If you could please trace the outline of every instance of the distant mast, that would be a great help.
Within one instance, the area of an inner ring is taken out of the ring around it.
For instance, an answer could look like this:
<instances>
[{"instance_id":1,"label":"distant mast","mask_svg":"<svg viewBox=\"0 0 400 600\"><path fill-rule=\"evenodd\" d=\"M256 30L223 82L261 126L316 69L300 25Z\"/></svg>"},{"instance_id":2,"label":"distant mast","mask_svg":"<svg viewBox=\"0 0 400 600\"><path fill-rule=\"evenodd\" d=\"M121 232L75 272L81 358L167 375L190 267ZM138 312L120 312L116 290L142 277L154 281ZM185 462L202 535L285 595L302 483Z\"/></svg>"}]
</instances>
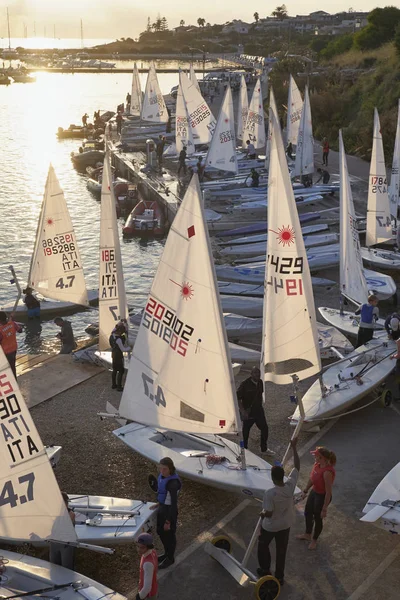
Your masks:
<instances>
[{"instance_id":1,"label":"distant mast","mask_svg":"<svg viewBox=\"0 0 400 600\"><path fill-rule=\"evenodd\" d=\"M9 10L7 6L7 18L8 34L9 46L9 50L11 50L11 42L10 27L9 14Z\"/></svg>"},{"instance_id":2,"label":"distant mast","mask_svg":"<svg viewBox=\"0 0 400 600\"><path fill-rule=\"evenodd\" d=\"M83 50L84 46L84 42L83 29L83 22L81 18L80 23L81 40L81 47Z\"/></svg>"}]
</instances>

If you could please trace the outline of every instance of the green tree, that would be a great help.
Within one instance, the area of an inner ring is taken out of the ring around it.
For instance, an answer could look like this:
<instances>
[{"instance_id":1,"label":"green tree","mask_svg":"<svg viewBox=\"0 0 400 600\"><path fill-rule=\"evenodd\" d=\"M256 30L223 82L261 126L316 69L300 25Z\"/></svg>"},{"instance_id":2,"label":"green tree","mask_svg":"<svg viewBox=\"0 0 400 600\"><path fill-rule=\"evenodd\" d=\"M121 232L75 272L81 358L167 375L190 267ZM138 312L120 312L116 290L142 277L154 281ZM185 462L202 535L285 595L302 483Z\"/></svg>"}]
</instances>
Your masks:
<instances>
[{"instance_id":1,"label":"green tree","mask_svg":"<svg viewBox=\"0 0 400 600\"><path fill-rule=\"evenodd\" d=\"M166 17L164 16L161 20L160 26L160 30L163 31L167 31L168 29L168 23Z\"/></svg>"},{"instance_id":2,"label":"green tree","mask_svg":"<svg viewBox=\"0 0 400 600\"><path fill-rule=\"evenodd\" d=\"M366 50L376 48L390 41L394 38L396 28L400 22L400 10L392 6L382 8L376 8L369 13L368 18L368 25L356 34L354 41L355 47L363 51Z\"/></svg>"},{"instance_id":3,"label":"green tree","mask_svg":"<svg viewBox=\"0 0 400 600\"><path fill-rule=\"evenodd\" d=\"M288 12L285 4L284 4L280 6L277 6L275 10L272 12L272 16L273 16L278 20L283 20L288 17Z\"/></svg>"},{"instance_id":4,"label":"green tree","mask_svg":"<svg viewBox=\"0 0 400 600\"><path fill-rule=\"evenodd\" d=\"M180 27L183 27L185 24L185 22L182 18L180 21Z\"/></svg>"},{"instance_id":5,"label":"green tree","mask_svg":"<svg viewBox=\"0 0 400 600\"><path fill-rule=\"evenodd\" d=\"M339 36L335 39L331 40L320 52L320 56L324 59L330 59L333 57L344 53L351 49L353 45L354 35L352 34L343 34L345 35Z\"/></svg>"},{"instance_id":6,"label":"green tree","mask_svg":"<svg viewBox=\"0 0 400 600\"><path fill-rule=\"evenodd\" d=\"M203 18L199 18L198 17L197 22L199 26L200 27L204 27L206 22L207 21Z\"/></svg>"},{"instance_id":7,"label":"green tree","mask_svg":"<svg viewBox=\"0 0 400 600\"><path fill-rule=\"evenodd\" d=\"M400 56L400 23L396 28L395 32L394 41L394 42L398 56Z\"/></svg>"},{"instance_id":8,"label":"green tree","mask_svg":"<svg viewBox=\"0 0 400 600\"><path fill-rule=\"evenodd\" d=\"M257 24L259 20L259 13L257 12L255 12L253 16L256 23Z\"/></svg>"}]
</instances>

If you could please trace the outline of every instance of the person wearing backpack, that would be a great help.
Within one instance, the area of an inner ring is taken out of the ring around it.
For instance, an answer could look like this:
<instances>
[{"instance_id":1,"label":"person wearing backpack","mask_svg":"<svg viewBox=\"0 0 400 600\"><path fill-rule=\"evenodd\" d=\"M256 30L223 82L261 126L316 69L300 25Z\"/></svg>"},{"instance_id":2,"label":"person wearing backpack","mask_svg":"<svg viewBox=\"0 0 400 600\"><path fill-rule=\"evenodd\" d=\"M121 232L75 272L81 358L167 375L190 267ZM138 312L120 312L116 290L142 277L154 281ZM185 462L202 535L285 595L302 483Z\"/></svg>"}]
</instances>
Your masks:
<instances>
[{"instance_id":1,"label":"person wearing backpack","mask_svg":"<svg viewBox=\"0 0 400 600\"><path fill-rule=\"evenodd\" d=\"M128 352L132 349L127 343L127 333L125 325L121 322L118 322L111 334L109 341L112 352L112 389L116 389L118 391L123 391L122 381L125 372L124 361L124 352Z\"/></svg>"}]
</instances>

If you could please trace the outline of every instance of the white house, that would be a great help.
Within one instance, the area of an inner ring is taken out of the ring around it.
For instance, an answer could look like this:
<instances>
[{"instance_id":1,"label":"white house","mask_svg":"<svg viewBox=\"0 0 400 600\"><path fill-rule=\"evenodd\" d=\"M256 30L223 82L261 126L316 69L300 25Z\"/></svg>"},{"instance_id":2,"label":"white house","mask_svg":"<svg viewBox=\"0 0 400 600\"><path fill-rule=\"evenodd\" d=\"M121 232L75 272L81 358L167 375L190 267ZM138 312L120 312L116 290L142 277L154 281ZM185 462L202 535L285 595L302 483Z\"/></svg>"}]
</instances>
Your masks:
<instances>
[{"instance_id":1,"label":"white house","mask_svg":"<svg viewBox=\"0 0 400 600\"><path fill-rule=\"evenodd\" d=\"M222 30L222 34L227 34L235 32L241 34L248 34L250 29L251 25L240 20L234 20L231 22L229 22L225 24Z\"/></svg>"}]
</instances>

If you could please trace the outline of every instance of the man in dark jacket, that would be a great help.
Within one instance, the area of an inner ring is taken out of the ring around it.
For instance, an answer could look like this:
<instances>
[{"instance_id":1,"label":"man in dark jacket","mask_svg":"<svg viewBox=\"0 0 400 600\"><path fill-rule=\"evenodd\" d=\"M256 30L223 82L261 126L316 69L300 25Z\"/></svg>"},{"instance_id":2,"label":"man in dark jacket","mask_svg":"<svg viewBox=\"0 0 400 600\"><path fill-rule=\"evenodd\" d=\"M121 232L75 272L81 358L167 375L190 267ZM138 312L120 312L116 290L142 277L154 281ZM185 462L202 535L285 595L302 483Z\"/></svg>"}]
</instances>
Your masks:
<instances>
[{"instance_id":1,"label":"man in dark jacket","mask_svg":"<svg viewBox=\"0 0 400 600\"><path fill-rule=\"evenodd\" d=\"M127 343L127 332L124 323L119 322L113 330L109 339L110 346L112 351L112 389L116 389L118 391L123 391L122 382L125 370L124 363L124 352L128 352L132 349Z\"/></svg>"},{"instance_id":2,"label":"man in dark jacket","mask_svg":"<svg viewBox=\"0 0 400 600\"><path fill-rule=\"evenodd\" d=\"M70 322L59 317L57 317L53 320L55 324L60 327L61 331L56 335L61 341L62 346L61 347L60 354L69 354L78 347L75 341L71 323Z\"/></svg>"},{"instance_id":3,"label":"man in dark jacket","mask_svg":"<svg viewBox=\"0 0 400 600\"><path fill-rule=\"evenodd\" d=\"M244 447L248 448L248 440L251 428L255 424L261 432L261 451L271 456L276 453L269 449L267 444L268 440L268 427L265 416L263 405L263 383L260 377L260 368L254 367L251 372L251 376L242 382L237 390L237 394L240 412L243 423L243 435Z\"/></svg>"}]
</instances>

